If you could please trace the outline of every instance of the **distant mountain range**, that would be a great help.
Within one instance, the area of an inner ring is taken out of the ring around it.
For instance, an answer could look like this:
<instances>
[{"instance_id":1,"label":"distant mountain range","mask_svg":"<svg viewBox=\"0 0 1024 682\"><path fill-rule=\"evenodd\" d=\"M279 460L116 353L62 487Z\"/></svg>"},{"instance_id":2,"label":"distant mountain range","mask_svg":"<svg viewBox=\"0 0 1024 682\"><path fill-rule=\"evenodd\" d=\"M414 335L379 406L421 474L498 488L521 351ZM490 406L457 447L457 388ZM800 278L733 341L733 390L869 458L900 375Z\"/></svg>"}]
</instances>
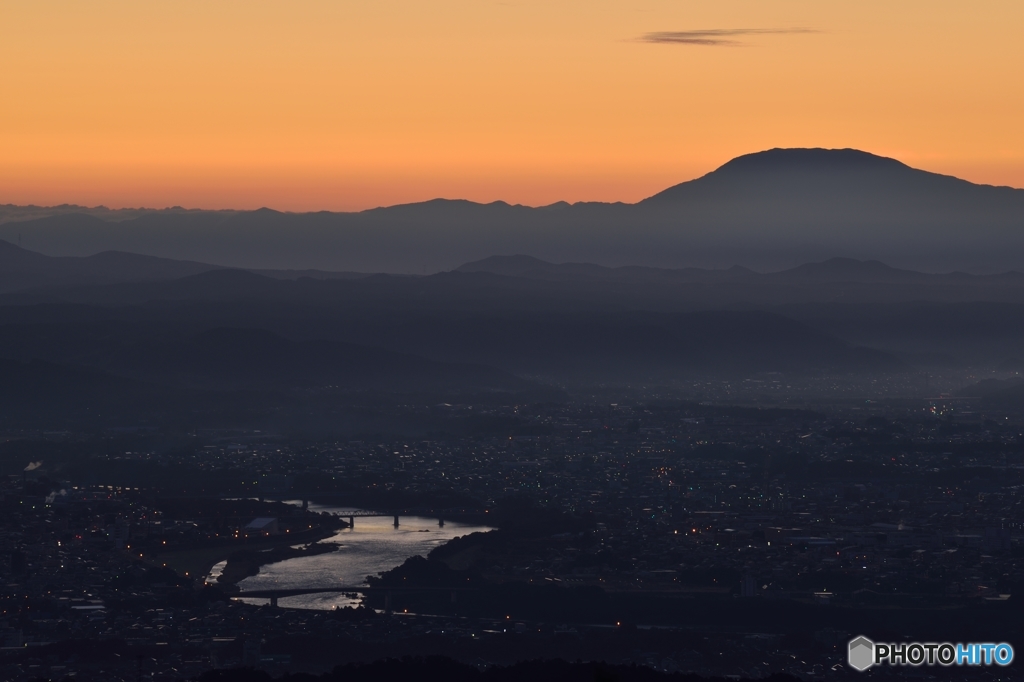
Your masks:
<instances>
[{"instance_id":1,"label":"distant mountain range","mask_svg":"<svg viewBox=\"0 0 1024 682\"><path fill-rule=\"evenodd\" d=\"M882 261L894 266L932 272L964 271L982 273L1024 269L1024 190L980 185L908 167L898 161L854 150L777 149L739 157L701 178L672 187L637 204L563 203L541 208L451 200L439 200L352 213L281 213L273 211L97 210L0 206L0 238L54 256L85 256L111 250L243 268L431 274L492 256L522 254L552 262L586 262L609 266L643 266L674 269L689 267L720 268L738 265L759 271L779 270L836 257Z\"/></svg>"},{"instance_id":2,"label":"distant mountain range","mask_svg":"<svg viewBox=\"0 0 1024 682\"><path fill-rule=\"evenodd\" d=\"M394 401L478 401L558 400L567 392L615 389L690 391L708 381L758 386L768 377L786 387L812 377L861 377L885 382L930 368L978 367L1004 377L1019 369L1024 352L1024 275L1014 271L991 275L923 273L871 261L835 258L765 274L741 267L714 269L553 263L525 255L492 256L427 276L309 271L257 271L119 252L53 258L0 241L0 403L8 423L60 424L145 423L282 425L324 433L358 432L366 426L364 409L382 396Z\"/></svg>"},{"instance_id":3,"label":"distant mountain range","mask_svg":"<svg viewBox=\"0 0 1024 682\"><path fill-rule=\"evenodd\" d=\"M48 257L0 241L0 281L8 292L0 296L0 357L22 362L43 361L49 378L74 369L77 383L114 377L182 390L256 390L335 389L345 391L522 391L545 385L671 383L687 377L780 371L903 372L905 364L888 354L856 346L768 309L752 310L745 299L765 290L787 302L809 292L823 292L840 271L842 286L856 286L856 281L940 279L944 277L891 270L880 264L836 261L767 276L737 267L728 271L606 267L590 264L553 264L523 256L490 258L431 276L264 273L111 251L88 257ZM709 292L717 292L724 309L708 310Z\"/></svg>"},{"instance_id":4,"label":"distant mountain range","mask_svg":"<svg viewBox=\"0 0 1024 682\"><path fill-rule=\"evenodd\" d=\"M0 294L22 291L48 291L54 289L114 284L167 281L219 270L225 270L223 266L115 251L106 251L87 256L49 256L22 248L0 239ZM358 273L330 272L311 270L253 270L255 274L276 279L355 279L366 276Z\"/></svg>"},{"instance_id":5,"label":"distant mountain range","mask_svg":"<svg viewBox=\"0 0 1024 682\"><path fill-rule=\"evenodd\" d=\"M765 275L739 266L722 270L629 266L614 268L588 263L551 263L528 256L494 256L430 276L364 275L318 271L251 271L123 253L106 253L91 257L48 257L0 242L0 357L88 364L124 374L125 364L109 365L86 353L47 352L54 340L53 323L62 326L70 348L88 348L89 321L134 319L103 344L127 354L124 342L151 323L171 327L143 333L185 344L184 329L195 335L214 328L264 329L296 341L330 340L411 355L437 362L472 363L543 381L634 381L690 375L695 372L801 371L814 368L848 371L891 371L900 365L953 366L978 363L996 368L1009 358L1024 356L1024 275L1014 272L991 275L931 274L890 267L880 262L835 258ZM843 345L884 350L887 358L840 351ZM793 351L813 335L824 344L817 350ZM290 380L274 374L286 384L305 382L297 365ZM17 330L18 343L7 345L6 331ZM24 325L41 325L47 331L30 333ZM693 329L709 330L705 337L695 336ZM734 334L743 338L744 348L735 345ZM154 377L158 374L128 373L134 377Z\"/></svg>"},{"instance_id":6,"label":"distant mountain range","mask_svg":"<svg viewBox=\"0 0 1024 682\"><path fill-rule=\"evenodd\" d=\"M158 300L215 300L263 298L293 302L328 301L350 305L474 307L478 304L535 310L568 303L588 309L673 311L818 303L891 303L903 301L999 301L1024 303L1024 274L1014 271L988 275L976 275L960 272L933 274L895 268L877 261L834 258L772 273L760 273L738 266L726 269L683 268L672 269L637 266L610 267L587 263L551 263L527 255L493 256L429 276L388 275L314 270L250 270L120 252L105 252L85 257L47 256L0 241L0 304L24 304L61 301L105 305L126 305Z\"/></svg>"}]
</instances>

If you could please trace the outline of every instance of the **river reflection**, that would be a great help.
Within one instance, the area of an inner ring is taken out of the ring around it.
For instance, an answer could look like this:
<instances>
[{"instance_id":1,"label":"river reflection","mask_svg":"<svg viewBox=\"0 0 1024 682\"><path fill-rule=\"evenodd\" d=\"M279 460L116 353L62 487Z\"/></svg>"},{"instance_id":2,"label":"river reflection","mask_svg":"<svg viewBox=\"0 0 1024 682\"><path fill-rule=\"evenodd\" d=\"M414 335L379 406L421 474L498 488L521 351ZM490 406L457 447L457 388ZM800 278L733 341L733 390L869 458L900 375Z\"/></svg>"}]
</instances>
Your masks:
<instances>
[{"instance_id":1,"label":"river reflection","mask_svg":"<svg viewBox=\"0 0 1024 682\"><path fill-rule=\"evenodd\" d=\"M455 537L490 530L490 527L456 523L448 521L440 528L436 518L401 516L398 529L393 526L393 517L355 517L354 529L343 529L324 542L339 544L339 551L315 556L299 558L262 566L258 575L244 579L238 584L241 590L329 587L333 585L364 585L366 576L379 574L400 565L407 559L416 555L426 556L432 549ZM333 593L280 598L279 603L282 607L320 609L358 605L360 600ZM357 509L311 504L309 510L347 516ZM244 599L248 603L258 604L267 603L267 599ZM217 565L212 575L218 574L222 565Z\"/></svg>"}]
</instances>

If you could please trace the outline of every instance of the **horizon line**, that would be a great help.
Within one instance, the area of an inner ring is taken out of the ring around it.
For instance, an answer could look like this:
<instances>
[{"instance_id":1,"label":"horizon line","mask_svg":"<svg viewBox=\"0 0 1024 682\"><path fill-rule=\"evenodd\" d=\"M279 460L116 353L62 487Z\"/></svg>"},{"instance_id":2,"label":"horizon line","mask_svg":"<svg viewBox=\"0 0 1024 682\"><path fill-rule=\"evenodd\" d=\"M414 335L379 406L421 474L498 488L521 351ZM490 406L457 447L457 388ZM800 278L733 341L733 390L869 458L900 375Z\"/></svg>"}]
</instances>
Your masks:
<instances>
[{"instance_id":1,"label":"horizon line","mask_svg":"<svg viewBox=\"0 0 1024 682\"><path fill-rule=\"evenodd\" d=\"M131 206L111 207L101 203L93 206L67 202L49 205L4 203L0 205L0 209L35 209L44 210L67 209L81 209L91 211L128 212L161 212L252 213L260 211L270 211L283 214L300 215L321 213L340 214L357 214L371 211L439 202L462 202L482 206L501 204L515 208L526 208L536 210L556 207L562 204L568 207L583 205L636 206L670 189L698 180L718 171L738 159L780 151L815 150L838 152L853 151L880 159L898 162L910 169L957 179L977 186L1023 190L1024 188L1011 185L976 182L954 175L932 171L910 165L896 158L874 153L851 147L773 147L732 157L715 168L700 175L669 185L640 200L633 202L619 200L611 201L584 200L572 202L560 200L544 204L512 203L503 199L480 201L458 197L435 196L431 198L376 206L353 210L312 209L304 210L284 210L265 205L250 209L226 207L216 208L190 208L178 204L161 207ZM0 214L0 224L17 221L6 221Z\"/></svg>"}]
</instances>

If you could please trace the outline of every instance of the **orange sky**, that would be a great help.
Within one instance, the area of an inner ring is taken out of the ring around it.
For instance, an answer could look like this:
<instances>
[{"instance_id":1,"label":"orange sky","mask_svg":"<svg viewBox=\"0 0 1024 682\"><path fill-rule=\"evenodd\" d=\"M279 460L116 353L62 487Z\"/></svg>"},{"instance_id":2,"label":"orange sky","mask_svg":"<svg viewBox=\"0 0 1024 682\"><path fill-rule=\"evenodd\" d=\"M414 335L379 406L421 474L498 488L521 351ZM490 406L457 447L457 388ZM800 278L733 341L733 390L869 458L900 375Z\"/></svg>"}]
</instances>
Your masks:
<instances>
[{"instance_id":1,"label":"orange sky","mask_svg":"<svg viewBox=\"0 0 1024 682\"><path fill-rule=\"evenodd\" d=\"M225 208L271 207L284 210L349 210L444 196L540 205L558 200L633 201L710 170L736 155L777 146L855 147L975 181L1024 187L1023 1L920 0L839 2L816 0L505 0L105 0L0 1L0 203ZM675 33L663 43L643 39L653 33Z\"/></svg>"}]
</instances>

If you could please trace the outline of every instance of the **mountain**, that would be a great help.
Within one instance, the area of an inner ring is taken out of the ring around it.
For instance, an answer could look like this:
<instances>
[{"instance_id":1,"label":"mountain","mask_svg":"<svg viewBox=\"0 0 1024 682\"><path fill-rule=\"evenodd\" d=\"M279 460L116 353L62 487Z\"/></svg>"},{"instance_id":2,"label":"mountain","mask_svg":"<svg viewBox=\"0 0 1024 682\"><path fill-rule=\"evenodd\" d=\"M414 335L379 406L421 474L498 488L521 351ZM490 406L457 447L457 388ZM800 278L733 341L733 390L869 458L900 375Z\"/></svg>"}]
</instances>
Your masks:
<instances>
[{"instance_id":1,"label":"mountain","mask_svg":"<svg viewBox=\"0 0 1024 682\"><path fill-rule=\"evenodd\" d=\"M1019 221L1023 190L974 184L957 178L915 169L896 160L851 149L775 149L735 158L703 177L671 187L641 202L642 206L713 208L720 213L727 206L733 217L754 215L763 217L765 230L775 222L817 222L824 220L838 224L860 224L866 227L895 220L916 223L987 219Z\"/></svg>"},{"instance_id":2,"label":"mountain","mask_svg":"<svg viewBox=\"0 0 1024 682\"><path fill-rule=\"evenodd\" d=\"M24 291L46 291L63 288L114 284L168 281L216 271L226 271L222 266L190 261L177 260L117 251L105 251L87 256L49 256L17 246L9 242L0 240L0 294ZM368 276L360 273L313 270L260 270L254 272L265 277L290 280L303 278L320 279L356 279ZM86 217L87 224L95 219Z\"/></svg>"},{"instance_id":3,"label":"mountain","mask_svg":"<svg viewBox=\"0 0 1024 682\"><path fill-rule=\"evenodd\" d=\"M1013 272L985 276L960 273L932 274L893 268L876 261L832 259L773 273L757 273L741 267L717 270L695 268L669 269L634 266L612 268L588 263L554 264L527 256L496 256L460 266L452 271L427 276L332 274L322 277L290 277L278 270L265 273L235 269L216 269L185 277L95 285L53 286L0 295L0 304L19 305L57 301L106 306L138 305L156 301L245 301L305 306L311 305L370 310L421 310L616 311L637 310L675 312L716 309L742 309L813 304L890 304L904 302L991 302L1024 303L1024 274Z\"/></svg>"},{"instance_id":4,"label":"mountain","mask_svg":"<svg viewBox=\"0 0 1024 682\"><path fill-rule=\"evenodd\" d=\"M41 206L31 205L21 206L10 204L0 204L0 223L17 222L59 215L87 215L94 216L106 221L119 222L155 212L153 208L133 208L111 209L104 206L89 207L71 204L65 204L54 206ZM185 209L181 207L161 208L159 212L184 214L200 212L196 209ZM221 211L221 213L231 213L234 211Z\"/></svg>"},{"instance_id":5,"label":"mountain","mask_svg":"<svg viewBox=\"0 0 1024 682\"><path fill-rule=\"evenodd\" d=\"M482 204L458 200L438 200L351 213L280 213L272 210L211 212L171 210L124 214L57 212L36 219L2 222L0 237L50 255L77 256L115 250L250 269L280 269L431 274L492 256L522 254L548 261L678 269L687 267L722 268L739 265L756 270L779 270L834 257L881 261L897 268L931 272L1024 270L1024 190L980 185L910 167L898 161L854 150L775 149L739 157L702 177L670 188L636 204L583 203L533 208L498 202ZM8 213L19 218L33 214L28 210Z\"/></svg>"},{"instance_id":6,"label":"mountain","mask_svg":"<svg viewBox=\"0 0 1024 682\"><path fill-rule=\"evenodd\" d=\"M119 282L138 282L178 278L218 269L218 266L186 261L176 261L149 256L111 251L103 252L85 257L52 257L21 248L5 241L0 241L0 293L33 289L73 285L89 285Z\"/></svg>"},{"instance_id":7,"label":"mountain","mask_svg":"<svg viewBox=\"0 0 1024 682\"><path fill-rule=\"evenodd\" d=\"M725 362L708 357L708 365L738 372L774 366L803 371L813 367L884 372L894 358L916 367L961 367L970 365L997 370L1011 358L1023 356L1024 275L1017 272L978 276L961 272L933 274L892 267L878 261L835 258L763 274L736 266L730 269L610 267L589 263L553 263L525 255L493 256L429 276L281 271L256 272L113 253L113 260L130 261L134 267L102 271L103 277L127 279L108 283L82 283L81 264L100 262L111 253L88 258L52 258L0 243L0 279L13 276L10 268L46 267L46 285L0 294L0 357L107 366L88 359L90 343L121 354L128 339L181 337L219 327L262 328L295 340L332 340L377 347L448 362L468 361L550 381L647 381L664 371L666 377L691 375L696 367L655 345L677 333L666 330L673 316L712 311L771 313L853 347L869 347L887 353L890 360L873 365L811 354L804 360L762 353L759 363ZM42 352L66 339L80 351ZM761 334L753 321L743 333L751 336L751 350ZM590 360L579 349L599 344ZM640 327L651 332L646 340L634 338ZM190 276L181 273L205 267L213 268Z\"/></svg>"},{"instance_id":8,"label":"mountain","mask_svg":"<svg viewBox=\"0 0 1024 682\"><path fill-rule=\"evenodd\" d=\"M1024 190L973 184L956 178L915 169L895 160L851 149L777 149L735 158L715 171L693 181L674 186L640 203L667 216L683 215L707 229L744 238L749 245L767 249L798 239L833 245L833 255L897 262L926 270L984 270L1020 268L1020 260L996 258L994 252L971 243L985 238L1019 246L1024 232ZM955 258L953 246L966 250Z\"/></svg>"},{"instance_id":9,"label":"mountain","mask_svg":"<svg viewBox=\"0 0 1024 682\"><path fill-rule=\"evenodd\" d=\"M795 282L738 268L722 271L634 267L612 268L586 263L556 265L525 256L495 257L426 277L375 275L356 278L286 279L222 267L178 277L199 265L124 254L83 258L42 256L8 245L5 251L12 266L43 268L53 280L84 272L87 265L107 258L119 267L106 272L106 277L128 276L151 263L150 280L63 285L7 294L0 299L0 358L89 368L157 385L209 390L341 386L347 389L522 390L528 385L517 376L547 384L670 383L694 376L775 371L891 372L906 369L895 357L854 346L800 322L766 311L749 310L749 301L767 295L791 301L833 290L819 282L821 273L877 271L879 264L819 263ZM735 310L708 311L708 302L715 298Z\"/></svg>"}]
</instances>

